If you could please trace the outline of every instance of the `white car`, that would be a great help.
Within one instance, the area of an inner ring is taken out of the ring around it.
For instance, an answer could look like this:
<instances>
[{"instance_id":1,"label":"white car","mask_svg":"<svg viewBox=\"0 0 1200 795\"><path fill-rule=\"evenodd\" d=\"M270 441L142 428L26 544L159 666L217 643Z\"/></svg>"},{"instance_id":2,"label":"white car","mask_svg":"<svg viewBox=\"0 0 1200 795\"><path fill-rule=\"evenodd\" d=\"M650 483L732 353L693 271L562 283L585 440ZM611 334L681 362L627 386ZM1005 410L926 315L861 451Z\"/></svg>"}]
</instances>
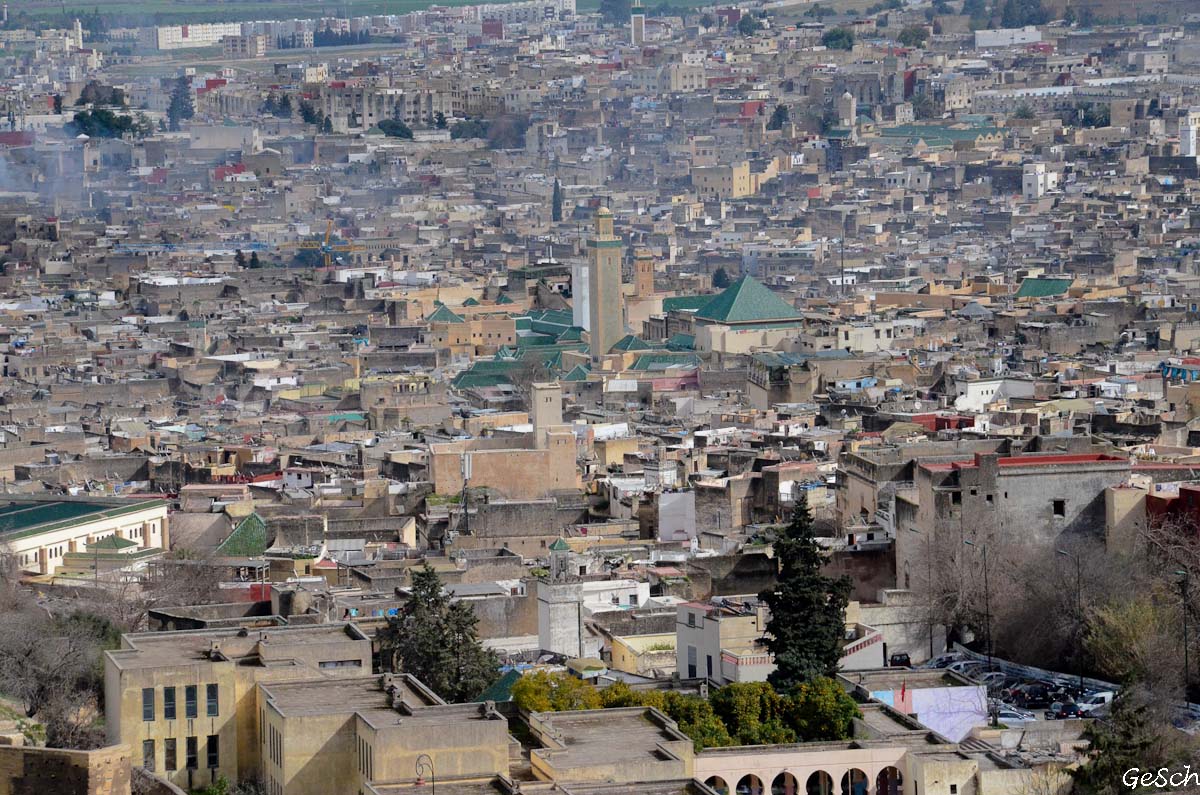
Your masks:
<instances>
[{"instance_id":1,"label":"white car","mask_svg":"<svg viewBox=\"0 0 1200 795\"><path fill-rule=\"evenodd\" d=\"M1088 713L1097 708L1106 704L1110 704L1115 696L1115 692L1111 691L1099 691L1081 699L1077 703L1081 712Z\"/></svg>"},{"instance_id":2,"label":"white car","mask_svg":"<svg viewBox=\"0 0 1200 795\"><path fill-rule=\"evenodd\" d=\"M1000 708L997 714L997 721L1011 728L1020 727L1037 720L1036 716L1032 713L1025 710L1021 710L1010 706Z\"/></svg>"}]
</instances>

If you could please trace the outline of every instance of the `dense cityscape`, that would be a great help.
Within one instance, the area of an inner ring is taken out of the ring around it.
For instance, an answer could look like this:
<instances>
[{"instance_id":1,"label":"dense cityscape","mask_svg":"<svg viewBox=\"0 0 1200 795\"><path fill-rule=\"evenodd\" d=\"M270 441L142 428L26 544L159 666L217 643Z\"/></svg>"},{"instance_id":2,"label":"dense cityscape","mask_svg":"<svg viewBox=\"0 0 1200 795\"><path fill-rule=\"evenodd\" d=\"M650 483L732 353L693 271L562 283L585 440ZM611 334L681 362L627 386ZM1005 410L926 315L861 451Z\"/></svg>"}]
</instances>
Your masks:
<instances>
[{"instance_id":1,"label":"dense cityscape","mask_svg":"<svg viewBox=\"0 0 1200 795\"><path fill-rule=\"evenodd\" d=\"M1190 0L757 0L728 7L559 0L425 7L351 0L334 9L262 0L202 5L148 1L123 5L3 4L0 25L0 795L1084 795L1200 791L1200 179L1200 3Z\"/></svg>"}]
</instances>

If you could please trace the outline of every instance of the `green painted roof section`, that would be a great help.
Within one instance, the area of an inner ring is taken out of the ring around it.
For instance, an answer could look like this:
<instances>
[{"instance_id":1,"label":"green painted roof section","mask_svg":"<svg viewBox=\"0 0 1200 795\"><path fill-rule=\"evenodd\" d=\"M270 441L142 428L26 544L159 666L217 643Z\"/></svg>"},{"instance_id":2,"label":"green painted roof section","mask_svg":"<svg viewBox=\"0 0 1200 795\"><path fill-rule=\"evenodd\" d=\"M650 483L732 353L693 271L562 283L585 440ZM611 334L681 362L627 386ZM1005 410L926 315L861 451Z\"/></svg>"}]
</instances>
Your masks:
<instances>
[{"instance_id":1,"label":"green painted roof section","mask_svg":"<svg viewBox=\"0 0 1200 795\"><path fill-rule=\"evenodd\" d=\"M494 702L499 703L511 701L513 688L522 677L522 673L515 668L507 672L498 680L475 699L478 702Z\"/></svg>"},{"instance_id":2,"label":"green painted roof section","mask_svg":"<svg viewBox=\"0 0 1200 795\"><path fill-rule=\"evenodd\" d=\"M953 127L948 125L928 124L907 124L883 128L878 131L879 137L894 138L903 138L912 141L923 140L928 146L950 146L959 141L973 141L981 136L990 136L999 133L998 127L990 126Z\"/></svg>"},{"instance_id":3,"label":"green painted roof section","mask_svg":"<svg viewBox=\"0 0 1200 795\"><path fill-rule=\"evenodd\" d=\"M573 326L563 331L555 340L559 343L578 342L582 341L582 337L583 329L578 327Z\"/></svg>"},{"instance_id":4,"label":"green painted roof section","mask_svg":"<svg viewBox=\"0 0 1200 795\"><path fill-rule=\"evenodd\" d=\"M121 538L114 534L87 545L88 551L117 551L137 546L136 542Z\"/></svg>"},{"instance_id":5,"label":"green painted roof section","mask_svg":"<svg viewBox=\"0 0 1200 795\"><path fill-rule=\"evenodd\" d=\"M780 298L751 276L743 276L715 297L696 313L696 317L720 323L751 323L797 319L800 315L795 308Z\"/></svg>"},{"instance_id":6,"label":"green painted roof section","mask_svg":"<svg viewBox=\"0 0 1200 795\"><path fill-rule=\"evenodd\" d=\"M582 365L577 365L559 380L567 382L577 382L586 381L591 372Z\"/></svg>"},{"instance_id":7,"label":"green painted roof section","mask_svg":"<svg viewBox=\"0 0 1200 795\"><path fill-rule=\"evenodd\" d=\"M548 549L551 551L566 551L570 549L569 545L561 537L552 542Z\"/></svg>"},{"instance_id":8,"label":"green painted roof section","mask_svg":"<svg viewBox=\"0 0 1200 795\"><path fill-rule=\"evenodd\" d=\"M255 557L263 555L268 545L266 525L257 513L252 513L237 525L231 534L216 548L215 552L218 556L239 557Z\"/></svg>"},{"instance_id":9,"label":"green painted roof section","mask_svg":"<svg viewBox=\"0 0 1200 795\"><path fill-rule=\"evenodd\" d=\"M480 302L473 297L469 297L463 302L462 306L470 306L472 307L480 305Z\"/></svg>"},{"instance_id":10,"label":"green painted roof section","mask_svg":"<svg viewBox=\"0 0 1200 795\"><path fill-rule=\"evenodd\" d=\"M496 304L501 305L506 305L515 303L515 301L505 293L502 293L496 301Z\"/></svg>"},{"instance_id":11,"label":"green painted roof section","mask_svg":"<svg viewBox=\"0 0 1200 795\"><path fill-rule=\"evenodd\" d=\"M627 352L633 351L648 350L652 348L650 344L631 334L628 334L619 340L613 346L610 351Z\"/></svg>"},{"instance_id":12,"label":"green painted roof section","mask_svg":"<svg viewBox=\"0 0 1200 795\"><path fill-rule=\"evenodd\" d=\"M343 412L329 415L326 419L331 422L350 421L363 421L367 418L364 412Z\"/></svg>"},{"instance_id":13,"label":"green painted roof section","mask_svg":"<svg viewBox=\"0 0 1200 795\"><path fill-rule=\"evenodd\" d=\"M1066 293L1074 281L1070 278L1024 278L1014 298L1033 298L1054 296Z\"/></svg>"},{"instance_id":14,"label":"green painted roof section","mask_svg":"<svg viewBox=\"0 0 1200 795\"><path fill-rule=\"evenodd\" d=\"M693 353L675 353L657 352L639 356L637 360L629 369L636 371L658 370L667 367L698 367L701 363L699 357Z\"/></svg>"},{"instance_id":15,"label":"green painted roof section","mask_svg":"<svg viewBox=\"0 0 1200 795\"><path fill-rule=\"evenodd\" d=\"M429 322L456 323L464 323L465 319L455 313L443 304L440 306L425 319Z\"/></svg>"},{"instance_id":16,"label":"green painted roof section","mask_svg":"<svg viewBox=\"0 0 1200 795\"><path fill-rule=\"evenodd\" d=\"M676 333L669 338L666 343L667 349L673 351L694 350L695 340L694 335L680 333Z\"/></svg>"},{"instance_id":17,"label":"green painted roof section","mask_svg":"<svg viewBox=\"0 0 1200 795\"><path fill-rule=\"evenodd\" d=\"M695 311L702 308L713 299L713 295L708 294L704 295L684 296L678 296L668 297L663 299L663 312L676 311Z\"/></svg>"},{"instance_id":18,"label":"green painted roof section","mask_svg":"<svg viewBox=\"0 0 1200 795\"><path fill-rule=\"evenodd\" d=\"M17 538L49 531L63 529L89 522L102 520L162 506L163 502L156 500L138 500L125 505L107 505L102 503L61 501L41 502L12 502L0 508L0 534L9 538Z\"/></svg>"}]
</instances>

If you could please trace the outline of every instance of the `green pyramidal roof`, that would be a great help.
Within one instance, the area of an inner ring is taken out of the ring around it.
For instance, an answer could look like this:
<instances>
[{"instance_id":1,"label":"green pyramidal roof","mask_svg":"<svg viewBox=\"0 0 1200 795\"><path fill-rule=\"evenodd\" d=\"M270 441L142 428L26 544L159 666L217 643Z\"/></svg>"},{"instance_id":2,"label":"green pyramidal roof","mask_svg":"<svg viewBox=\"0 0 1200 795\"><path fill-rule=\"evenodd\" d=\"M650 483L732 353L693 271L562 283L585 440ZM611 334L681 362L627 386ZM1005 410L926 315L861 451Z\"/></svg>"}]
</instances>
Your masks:
<instances>
[{"instance_id":1,"label":"green pyramidal roof","mask_svg":"<svg viewBox=\"0 0 1200 795\"><path fill-rule=\"evenodd\" d=\"M723 323L744 323L789 320L798 318L799 314L793 307L773 293L759 282L750 276L743 276L715 297L696 312L697 318Z\"/></svg>"},{"instance_id":2,"label":"green pyramidal roof","mask_svg":"<svg viewBox=\"0 0 1200 795\"><path fill-rule=\"evenodd\" d=\"M455 313L444 305L441 305L425 319L429 322L456 323L461 323L465 322L463 318Z\"/></svg>"}]
</instances>

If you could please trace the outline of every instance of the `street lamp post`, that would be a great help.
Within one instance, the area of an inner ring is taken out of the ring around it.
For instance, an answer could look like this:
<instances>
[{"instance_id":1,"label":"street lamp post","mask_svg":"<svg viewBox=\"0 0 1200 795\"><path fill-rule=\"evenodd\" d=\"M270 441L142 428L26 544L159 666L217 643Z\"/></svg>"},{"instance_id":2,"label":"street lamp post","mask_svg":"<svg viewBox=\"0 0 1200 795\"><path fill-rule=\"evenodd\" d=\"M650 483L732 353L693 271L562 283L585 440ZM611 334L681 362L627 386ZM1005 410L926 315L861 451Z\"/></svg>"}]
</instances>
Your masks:
<instances>
[{"instance_id":1,"label":"street lamp post","mask_svg":"<svg viewBox=\"0 0 1200 795\"><path fill-rule=\"evenodd\" d=\"M932 561L931 534L922 534L920 530L914 527L908 527L910 531L919 535L924 535L926 550L927 576L926 586L928 590L929 602L928 610L929 638L929 654L931 660L934 656L934 634L935 630L934 621L933 567Z\"/></svg>"},{"instance_id":2,"label":"street lamp post","mask_svg":"<svg viewBox=\"0 0 1200 795\"><path fill-rule=\"evenodd\" d=\"M1076 568L1076 641L1077 645L1075 652L1077 663L1078 682L1081 693L1083 688L1083 669L1082 656L1079 646L1082 642L1083 613L1082 608L1082 563L1080 557L1072 554L1062 549L1056 549L1056 553L1073 561Z\"/></svg>"},{"instance_id":3,"label":"street lamp post","mask_svg":"<svg viewBox=\"0 0 1200 795\"><path fill-rule=\"evenodd\" d=\"M425 781L425 776L428 775L431 783L431 795L436 795L436 775L433 760L428 754L422 753L416 758L415 769L417 777L417 785L424 785Z\"/></svg>"},{"instance_id":4,"label":"street lamp post","mask_svg":"<svg viewBox=\"0 0 1200 795\"><path fill-rule=\"evenodd\" d=\"M986 544L977 545L973 541L964 539L964 544L981 550L984 577L985 599L985 647L989 673L993 670L992 640L990 622L990 591L988 574L987 551ZM998 711L989 706L993 726L998 724Z\"/></svg>"}]
</instances>

